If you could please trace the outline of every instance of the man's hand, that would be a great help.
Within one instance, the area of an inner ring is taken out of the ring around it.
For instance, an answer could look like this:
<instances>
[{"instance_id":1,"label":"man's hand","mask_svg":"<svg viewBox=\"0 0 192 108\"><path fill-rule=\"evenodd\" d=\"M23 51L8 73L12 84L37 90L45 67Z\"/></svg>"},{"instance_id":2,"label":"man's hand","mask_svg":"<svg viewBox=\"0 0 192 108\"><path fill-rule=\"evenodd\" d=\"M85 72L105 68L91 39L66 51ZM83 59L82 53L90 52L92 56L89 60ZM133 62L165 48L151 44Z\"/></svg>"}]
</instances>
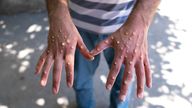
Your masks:
<instances>
[{"instance_id":1,"label":"man's hand","mask_svg":"<svg viewBox=\"0 0 192 108\"><path fill-rule=\"evenodd\" d=\"M151 21L160 2L160 0L137 0L137 1L133 9L126 22L121 28L106 39L98 44L95 49L94 48L91 52L94 56L98 54L108 47L113 47L115 51L115 55L112 66L111 68L107 79L106 88L110 90L112 87L118 74L122 64L126 65L125 66L125 69L120 92L119 99L123 101L125 100L127 91L128 91L128 87L132 79L133 75L133 69L135 68L136 75L137 79L137 97L141 98L143 97L144 85L146 79L146 84L149 89L152 85L152 81L148 56L147 41L147 37L148 29L150 25Z\"/></svg>"},{"instance_id":2,"label":"man's hand","mask_svg":"<svg viewBox=\"0 0 192 108\"><path fill-rule=\"evenodd\" d=\"M50 28L48 36L48 45L39 59L36 68L36 74L40 74L42 70L41 80L40 82L42 86L46 86L50 70L53 64L53 93L56 94L58 93L60 85L61 76L63 63L65 63L66 74L66 78L68 87L72 87L73 83L74 75L74 58L76 47L79 48L82 55L88 59L93 59L88 50L83 42L83 41L75 26L72 22L69 16L65 16L67 15L65 9L66 8L58 8L52 12L54 14L49 15L49 20Z\"/></svg>"},{"instance_id":3,"label":"man's hand","mask_svg":"<svg viewBox=\"0 0 192 108\"><path fill-rule=\"evenodd\" d=\"M137 95L140 99L141 98L143 97L144 85L144 80L146 77L146 81L147 87L151 87L151 74L149 64L147 46L147 37L146 30L143 30L143 28L134 24L131 28L131 25L129 25L129 28L125 27L123 27L116 32L112 34L106 39L101 42L96 46L94 50L91 51L91 54L95 56L101 52L105 49L109 47L113 47L115 51L115 54L112 66L111 68L107 79L106 88L110 90L111 89L120 70L122 64L126 65L125 66L125 69L123 79L121 86L121 89L119 98L124 101L128 88L128 87L132 79L134 66L135 67L137 79Z\"/></svg>"}]
</instances>

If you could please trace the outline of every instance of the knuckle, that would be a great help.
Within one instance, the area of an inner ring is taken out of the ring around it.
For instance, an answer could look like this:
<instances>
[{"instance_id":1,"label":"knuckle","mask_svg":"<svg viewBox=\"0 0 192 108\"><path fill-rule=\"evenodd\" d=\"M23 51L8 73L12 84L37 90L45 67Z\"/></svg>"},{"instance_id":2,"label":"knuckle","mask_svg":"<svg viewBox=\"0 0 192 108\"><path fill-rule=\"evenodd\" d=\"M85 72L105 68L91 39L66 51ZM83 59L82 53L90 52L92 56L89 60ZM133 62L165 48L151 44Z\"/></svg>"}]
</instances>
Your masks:
<instances>
[{"instance_id":1,"label":"knuckle","mask_svg":"<svg viewBox=\"0 0 192 108\"><path fill-rule=\"evenodd\" d=\"M67 76L67 82L70 82L72 79L72 74L68 73L67 74L66 78Z\"/></svg>"},{"instance_id":2,"label":"knuckle","mask_svg":"<svg viewBox=\"0 0 192 108\"><path fill-rule=\"evenodd\" d=\"M114 81L114 79L112 78L108 78L106 85L107 83L108 85L113 83Z\"/></svg>"},{"instance_id":3,"label":"knuckle","mask_svg":"<svg viewBox=\"0 0 192 108\"><path fill-rule=\"evenodd\" d=\"M54 69L54 73L56 73L61 69L59 67L55 67Z\"/></svg>"},{"instance_id":4,"label":"knuckle","mask_svg":"<svg viewBox=\"0 0 192 108\"><path fill-rule=\"evenodd\" d=\"M53 83L56 87L59 82L59 80L55 79L54 79Z\"/></svg>"},{"instance_id":5,"label":"knuckle","mask_svg":"<svg viewBox=\"0 0 192 108\"><path fill-rule=\"evenodd\" d=\"M126 95L127 91L127 86L124 86L121 90L121 94L124 95Z\"/></svg>"},{"instance_id":6,"label":"knuckle","mask_svg":"<svg viewBox=\"0 0 192 108\"><path fill-rule=\"evenodd\" d=\"M39 63L43 62L45 60L45 56L43 55L41 55L39 59Z\"/></svg>"},{"instance_id":7,"label":"knuckle","mask_svg":"<svg viewBox=\"0 0 192 108\"><path fill-rule=\"evenodd\" d=\"M144 89L144 87L143 86L139 86L138 89L141 93Z\"/></svg>"},{"instance_id":8,"label":"knuckle","mask_svg":"<svg viewBox=\"0 0 192 108\"><path fill-rule=\"evenodd\" d=\"M40 55L40 59L45 58L46 54L46 51L44 52Z\"/></svg>"},{"instance_id":9,"label":"knuckle","mask_svg":"<svg viewBox=\"0 0 192 108\"><path fill-rule=\"evenodd\" d=\"M145 74L144 73L144 70L141 70L140 74L142 78Z\"/></svg>"},{"instance_id":10,"label":"knuckle","mask_svg":"<svg viewBox=\"0 0 192 108\"><path fill-rule=\"evenodd\" d=\"M67 73L67 77L70 78L72 77L72 74L69 70Z\"/></svg>"},{"instance_id":11,"label":"knuckle","mask_svg":"<svg viewBox=\"0 0 192 108\"><path fill-rule=\"evenodd\" d=\"M48 70L46 70L42 73L44 77L47 77L48 75Z\"/></svg>"},{"instance_id":12,"label":"knuckle","mask_svg":"<svg viewBox=\"0 0 192 108\"><path fill-rule=\"evenodd\" d=\"M119 70L119 68L115 67L114 67L111 72L111 73L116 74L118 74Z\"/></svg>"}]
</instances>

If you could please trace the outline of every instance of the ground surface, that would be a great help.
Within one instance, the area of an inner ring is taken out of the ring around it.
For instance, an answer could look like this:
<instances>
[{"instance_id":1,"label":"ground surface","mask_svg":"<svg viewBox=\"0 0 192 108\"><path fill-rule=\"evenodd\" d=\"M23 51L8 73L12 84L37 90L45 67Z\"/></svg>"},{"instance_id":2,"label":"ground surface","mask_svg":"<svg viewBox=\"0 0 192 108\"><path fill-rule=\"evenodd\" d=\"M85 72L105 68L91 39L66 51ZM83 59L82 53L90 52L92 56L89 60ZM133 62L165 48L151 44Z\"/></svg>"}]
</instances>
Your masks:
<instances>
[{"instance_id":1,"label":"ground surface","mask_svg":"<svg viewBox=\"0 0 192 108\"><path fill-rule=\"evenodd\" d=\"M45 12L41 13L31 14L19 14L11 16L0 16L0 108L71 108L75 108L75 96L73 90L67 88L65 82L63 73L62 85L59 94L55 96L52 95L51 88L51 77L46 88L41 88L39 85L39 78L34 76L34 68L38 58L46 44L46 39L48 28L47 16ZM191 10L190 1L184 0L182 2L184 7L179 8L181 1L174 1L174 6L172 0L167 1L163 1L155 17L149 32L149 52L152 72L153 72L153 89L146 89L145 98L141 100L135 99L135 93L129 105L133 108L192 108L192 103L191 68L192 54L191 50L192 42L192 25L191 21L192 17L188 14L186 10ZM94 78L95 93L97 101L97 108L107 108L109 104L109 92L105 90L104 85L105 79L108 71L105 59L102 57L100 65Z\"/></svg>"}]
</instances>

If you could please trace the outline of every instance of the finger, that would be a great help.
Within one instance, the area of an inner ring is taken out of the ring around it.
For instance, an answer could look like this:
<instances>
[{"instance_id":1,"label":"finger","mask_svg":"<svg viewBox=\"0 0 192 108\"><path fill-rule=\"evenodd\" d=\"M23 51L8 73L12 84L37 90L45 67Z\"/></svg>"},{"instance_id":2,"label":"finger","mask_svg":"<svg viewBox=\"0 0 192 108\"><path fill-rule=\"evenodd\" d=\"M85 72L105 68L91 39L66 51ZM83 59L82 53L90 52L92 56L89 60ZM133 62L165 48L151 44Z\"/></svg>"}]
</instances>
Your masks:
<instances>
[{"instance_id":1,"label":"finger","mask_svg":"<svg viewBox=\"0 0 192 108\"><path fill-rule=\"evenodd\" d=\"M62 68L63 60L62 55L57 54L59 55L55 56L55 58L53 70L53 93L56 94L58 93L60 85L61 78Z\"/></svg>"},{"instance_id":2,"label":"finger","mask_svg":"<svg viewBox=\"0 0 192 108\"><path fill-rule=\"evenodd\" d=\"M125 62L125 66L124 75L122 81L121 87L120 91L119 98L121 101L125 101L128 89L129 86L132 80L133 74L133 72L131 71L133 68L133 66L128 63L130 62L126 61Z\"/></svg>"},{"instance_id":3,"label":"finger","mask_svg":"<svg viewBox=\"0 0 192 108\"><path fill-rule=\"evenodd\" d=\"M144 86L144 79L145 75L143 61L142 63L140 59L136 64L135 67L136 74L137 80L137 97L139 98L143 98Z\"/></svg>"},{"instance_id":4,"label":"finger","mask_svg":"<svg viewBox=\"0 0 192 108\"><path fill-rule=\"evenodd\" d=\"M73 86L74 72L74 61L75 51L75 47L74 49L68 48L66 51L65 59L65 63L66 75L67 85L68 87L72 87Z\"/></svg>"},{"instance_id":5,"label":"finger","mask_svg":"<svg viewBox=\"0 0 192 108\"><path fill-rule=\"evenodd\" d=\"M89 51L83 41L81 37L78 41L77 46L80 50L80 51L84 57L90 60L93 60L94 58L89 52Z\"/></svg>"},{"instance_id":6,"label":"finger","mask_svg":"<svg viewBox=\"0 0 192 108\"><path fill-rule=\"evenodd\" d=\"M53 57L52 56L48 56L45 62L44 69L41 77L41 81L40 82L42 86L46 86L49 74L51 67L53 63Z\"/></svg>"},{"instance_id":7,"label":"finger","mask_svg":"<svg viewBox=\"0 0 192 108\"><path fill-rule=\"evenodd\" d=\"M114 83L119 72L122 65L123 59L122 54L123 56L123 53L118 51L115 51L115 55L111 68L108 76L106 85L106 89L111 90L112 87Z\"/></svg>"},{"instance_id":8,"label":"finger","mask_svg":"<svg viewBox=\"0 0 192 108\"><path fill-rule=\"evenodd\" d=\"M97 55L103 51L105 49L111 46L112 40L109 36L108 38L102 41L98 44L96 46L91 52L91 53L93 56Z\"/></svg>"},{"instance_id":9,"label":"finger","mask_svg":"<svg viewBox=\"0 0 192 108\"><path fill-rule=\"evenodd\" d=\"M37 63L36 68L36 72L35 73L36 75L40 73L45 62L47 55L47 54L46 50L45 50L40 57Z\"/></svg>"},{"instance_id":10,"label":"finger","mask_svg":"<svg viewBox=\"0 0 192 108\"><path fill-rule=\"evenodd\" d=\"M151 73L149 60L147 55L144 60L145 76L146 78L146 84L148 88L151 88L152 86L152 75L151 77L152 74Z\"/></svg>"}]
</instances>

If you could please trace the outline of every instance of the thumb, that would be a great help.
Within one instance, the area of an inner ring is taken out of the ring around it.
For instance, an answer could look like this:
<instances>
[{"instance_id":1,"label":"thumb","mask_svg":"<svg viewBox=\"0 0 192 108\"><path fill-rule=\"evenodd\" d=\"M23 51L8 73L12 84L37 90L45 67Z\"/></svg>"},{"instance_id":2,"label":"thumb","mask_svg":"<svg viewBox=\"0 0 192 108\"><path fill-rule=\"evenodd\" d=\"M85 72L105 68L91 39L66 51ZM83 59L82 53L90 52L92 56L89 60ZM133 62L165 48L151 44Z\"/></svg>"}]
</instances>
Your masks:
<instances>
[{"instance_id":1,"label":"thumb","mask_svg":"<svg viewBox=\"0 0 192 108\"><path fill-rule=\"evenodd\" d=\"M102 41L98 44L96 46L91 52L91 56L92 54L94 56L99 54L100 53L105 49L111 46L112 40L109 38L106 39Z\"/></svg>"},{"instance_id":2,"label":"thumb","mask_svg":"<svg viewBox=\"0 0 192 108\"><path fill-rule=\"evenodd\" d=\"M81 54L86 58L90 60L93 60L94 58L94 56L92 56L84 43L81 37L78 41L77 46L80 50Z\"/></svg>"}]
</instances>

